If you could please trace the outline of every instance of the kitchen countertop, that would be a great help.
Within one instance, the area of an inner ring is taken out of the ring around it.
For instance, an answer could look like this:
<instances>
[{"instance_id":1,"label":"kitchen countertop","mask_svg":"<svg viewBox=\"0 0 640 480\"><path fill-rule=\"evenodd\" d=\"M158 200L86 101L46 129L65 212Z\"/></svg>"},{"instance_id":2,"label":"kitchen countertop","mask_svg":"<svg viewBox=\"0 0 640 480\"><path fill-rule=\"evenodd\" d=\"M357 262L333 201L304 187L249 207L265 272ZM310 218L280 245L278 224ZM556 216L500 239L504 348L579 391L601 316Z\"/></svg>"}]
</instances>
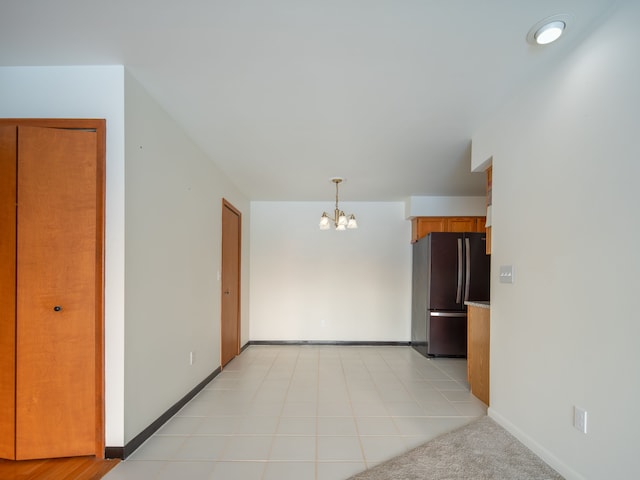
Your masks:
<instances>
[{"instance_id":1,"label":"kitchen countertop","mask_svg":"<svg viewBox=\"0 0 640 480\"><path fill-rule=\"evenodd\" d=\"M490 309L490 302L488 301L464 301L465 305L475 307Z\"/></svg>"}]
</instances>

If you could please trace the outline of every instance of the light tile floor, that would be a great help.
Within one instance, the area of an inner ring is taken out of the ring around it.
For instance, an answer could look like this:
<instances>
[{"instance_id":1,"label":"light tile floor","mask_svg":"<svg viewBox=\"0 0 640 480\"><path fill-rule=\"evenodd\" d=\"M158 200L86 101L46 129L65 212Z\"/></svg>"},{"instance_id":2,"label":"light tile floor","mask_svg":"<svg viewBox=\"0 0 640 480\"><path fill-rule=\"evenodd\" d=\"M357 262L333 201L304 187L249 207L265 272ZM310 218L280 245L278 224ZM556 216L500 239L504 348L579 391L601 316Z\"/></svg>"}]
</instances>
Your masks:
<instances>
[{"instance_id":1,"label":"light tile floor","mask_svg":"<svg viewBox=\"0 0 640 480\"><path fill-rule=\"evenodd\" d=\"M106 480L156 479L207 480L289 480L340 480L395 456L441 434L466 424L486 413L486 406L468 392L465 359L427 359L409 347L295 346L251 346L229 363L213 381L126 460L108 474Z\"/></svg>"}]
</instances>

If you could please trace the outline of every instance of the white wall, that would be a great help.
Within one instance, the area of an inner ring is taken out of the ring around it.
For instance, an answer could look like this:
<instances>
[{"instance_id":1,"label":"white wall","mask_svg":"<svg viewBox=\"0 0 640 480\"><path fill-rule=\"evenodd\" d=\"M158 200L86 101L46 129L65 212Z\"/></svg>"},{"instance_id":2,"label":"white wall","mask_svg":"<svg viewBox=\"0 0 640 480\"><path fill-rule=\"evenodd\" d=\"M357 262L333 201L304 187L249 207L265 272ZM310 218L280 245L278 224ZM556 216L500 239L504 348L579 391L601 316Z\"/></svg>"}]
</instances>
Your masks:
<instances>
[{"instance_id":1,"label":"white wall","mask_svg":"<svg viewBox=\"0 0 640 480\"><path fill-rule=\"evenodd\" d=\"M216 276L221 267L221 225L222 197L226 198L243 213L242 332L243 344L248 340L249 274L249 203L132 76L127 72L125 79L126 131L126 200L125 403L125 444L160 416L220 365L220 283ZM195 362L192 367L189 362L190 352L195 352Z\"/></svg>"},{"instance_id":2,"label":"white wall","mask_svg":"<svg viewBox=\"0 0 640 480\"><path fill-rule=\"evenodd\" d=\"M85 67L0 67L0 115L4 118L105 118L107 127L106 148L106 203L105 274L105 375L106 445L123 446L124 312L124 83L124 70L122 66L93 66Z\"/></svg>"},{"instance_id":3,"label":"white wall","mask_svg":"<svg viewBox=\"0 0 640 480\"><path fill-rule=\"evenodd\" d=\"M375 203L357 202L340 204L343 211L356 214L359 229L340 232L334 230L320 231L318 225L321 212L333 210L331 202L251 202L251 274L250 330L251 340L410 341L411 248L410 239L410 222L404 218L404 202Z\"/></svg>"},{"instance_id":4,"label":"white wall","mask_svg":"<svg viewBox=\"0 0 640 480\"><path fill-rule=\"evenodd\" d=\"M125 72L123 66L94 66L86 67L0 67L0 115L4 118L105 118L107 123L106 187L105 306L105 442L110 447L123 446L210 373L219 366L219 289L221 198L225 197L243 212L243 245L242 344L248 342L249 280L249 203L193 144L130 76L126 77L127 232L126 351L125 346ZM188 368L188 351L196 350L196 364ZM127 387L125 392L125 357Z\"/></svg>"},{"instance_id":5,"label":"white wall","mask_svg":"<svg viewBox=\"0 0 640 480\"><path fill-rule=\"evenodd\" d=\"M405 214L406 218L422 216L486 216L486 196L474 197L423 196L412 196L406 201L405 210ZM477 174L485 176L482 172Z\"/></svg>"},{"instance_id":6,"label":"white wall","mask_svg":"<svg viewBox=\"0 0 640 480\"><path fill-rule=\"evenodd\" d=\"M640 123L640 30L636 27L640 16L640 2L624 2L608 21L579 46L571 56L501 112L493 122L474 136L474 167L493 155L493 219L491 365L491 415L556 467L566 478L640 478L640 458L638 450L640 383L640 325L637 312L640 222L637 180L640 176L640 143L637 136ZM588 410L588 434L581 433L572 426L574 404ZM498 266L515 265L515 284L498 284Z\"/></svg>"}]
</instances>

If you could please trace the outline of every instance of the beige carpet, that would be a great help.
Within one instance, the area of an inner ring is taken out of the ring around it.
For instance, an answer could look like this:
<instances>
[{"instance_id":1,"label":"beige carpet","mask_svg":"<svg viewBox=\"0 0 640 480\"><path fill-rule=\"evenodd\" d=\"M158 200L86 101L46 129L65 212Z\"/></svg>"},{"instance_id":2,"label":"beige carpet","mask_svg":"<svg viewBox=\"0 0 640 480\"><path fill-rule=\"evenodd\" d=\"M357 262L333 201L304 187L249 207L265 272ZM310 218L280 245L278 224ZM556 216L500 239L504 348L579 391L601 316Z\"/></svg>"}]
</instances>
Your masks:
<instances>
[{"instance_id":1,"label":"beige carpet","mask_svg":"<svg viewBox=\"0 0 640 480\"><path fill-rule=\"evenodd\" d=\"M515 438L489 417L483 417L468 425L430 441L404 454L349 478L349 480L513 480L562 480L561 476Z\"/></svg>"}]
</instances>

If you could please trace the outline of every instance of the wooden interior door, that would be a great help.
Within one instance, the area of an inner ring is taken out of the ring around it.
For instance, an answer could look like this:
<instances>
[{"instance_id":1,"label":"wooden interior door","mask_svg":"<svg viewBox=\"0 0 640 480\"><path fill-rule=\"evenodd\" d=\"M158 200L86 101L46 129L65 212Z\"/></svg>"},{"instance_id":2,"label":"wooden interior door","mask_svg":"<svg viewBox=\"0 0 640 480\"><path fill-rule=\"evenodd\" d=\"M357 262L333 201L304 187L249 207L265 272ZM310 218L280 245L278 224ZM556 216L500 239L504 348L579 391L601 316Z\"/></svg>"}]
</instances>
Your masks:
<instances>
[{"instance_id":1,"label":"wooden interior door","mask_svg":"<svg viewBox=\"0 0 640 480\"><path fill-rule=\"evenodd\" d=\"M240 347L240 276L241 254L241 213L227 201L223 198L222 217L222 239L221 294L221 366L223 367L239 353Z\"/></svg>"},{"instance_id":2,"label":"wooden interior door","mask_svg":"<svg viewBox=\"0 0 640 480\"><path fill-rule=\"evenodd\" d=\"M96 397L96 304L101 302L96 296L97 254L102 250L97 244L97 211L98 207L97 182L97 132L89 131L21 126L18 130L18 171L17 178L18 200L17 232L16 361L16 459L48 458L96 454L96 428L98 415Z\"/></svg>"}]
</instances>

